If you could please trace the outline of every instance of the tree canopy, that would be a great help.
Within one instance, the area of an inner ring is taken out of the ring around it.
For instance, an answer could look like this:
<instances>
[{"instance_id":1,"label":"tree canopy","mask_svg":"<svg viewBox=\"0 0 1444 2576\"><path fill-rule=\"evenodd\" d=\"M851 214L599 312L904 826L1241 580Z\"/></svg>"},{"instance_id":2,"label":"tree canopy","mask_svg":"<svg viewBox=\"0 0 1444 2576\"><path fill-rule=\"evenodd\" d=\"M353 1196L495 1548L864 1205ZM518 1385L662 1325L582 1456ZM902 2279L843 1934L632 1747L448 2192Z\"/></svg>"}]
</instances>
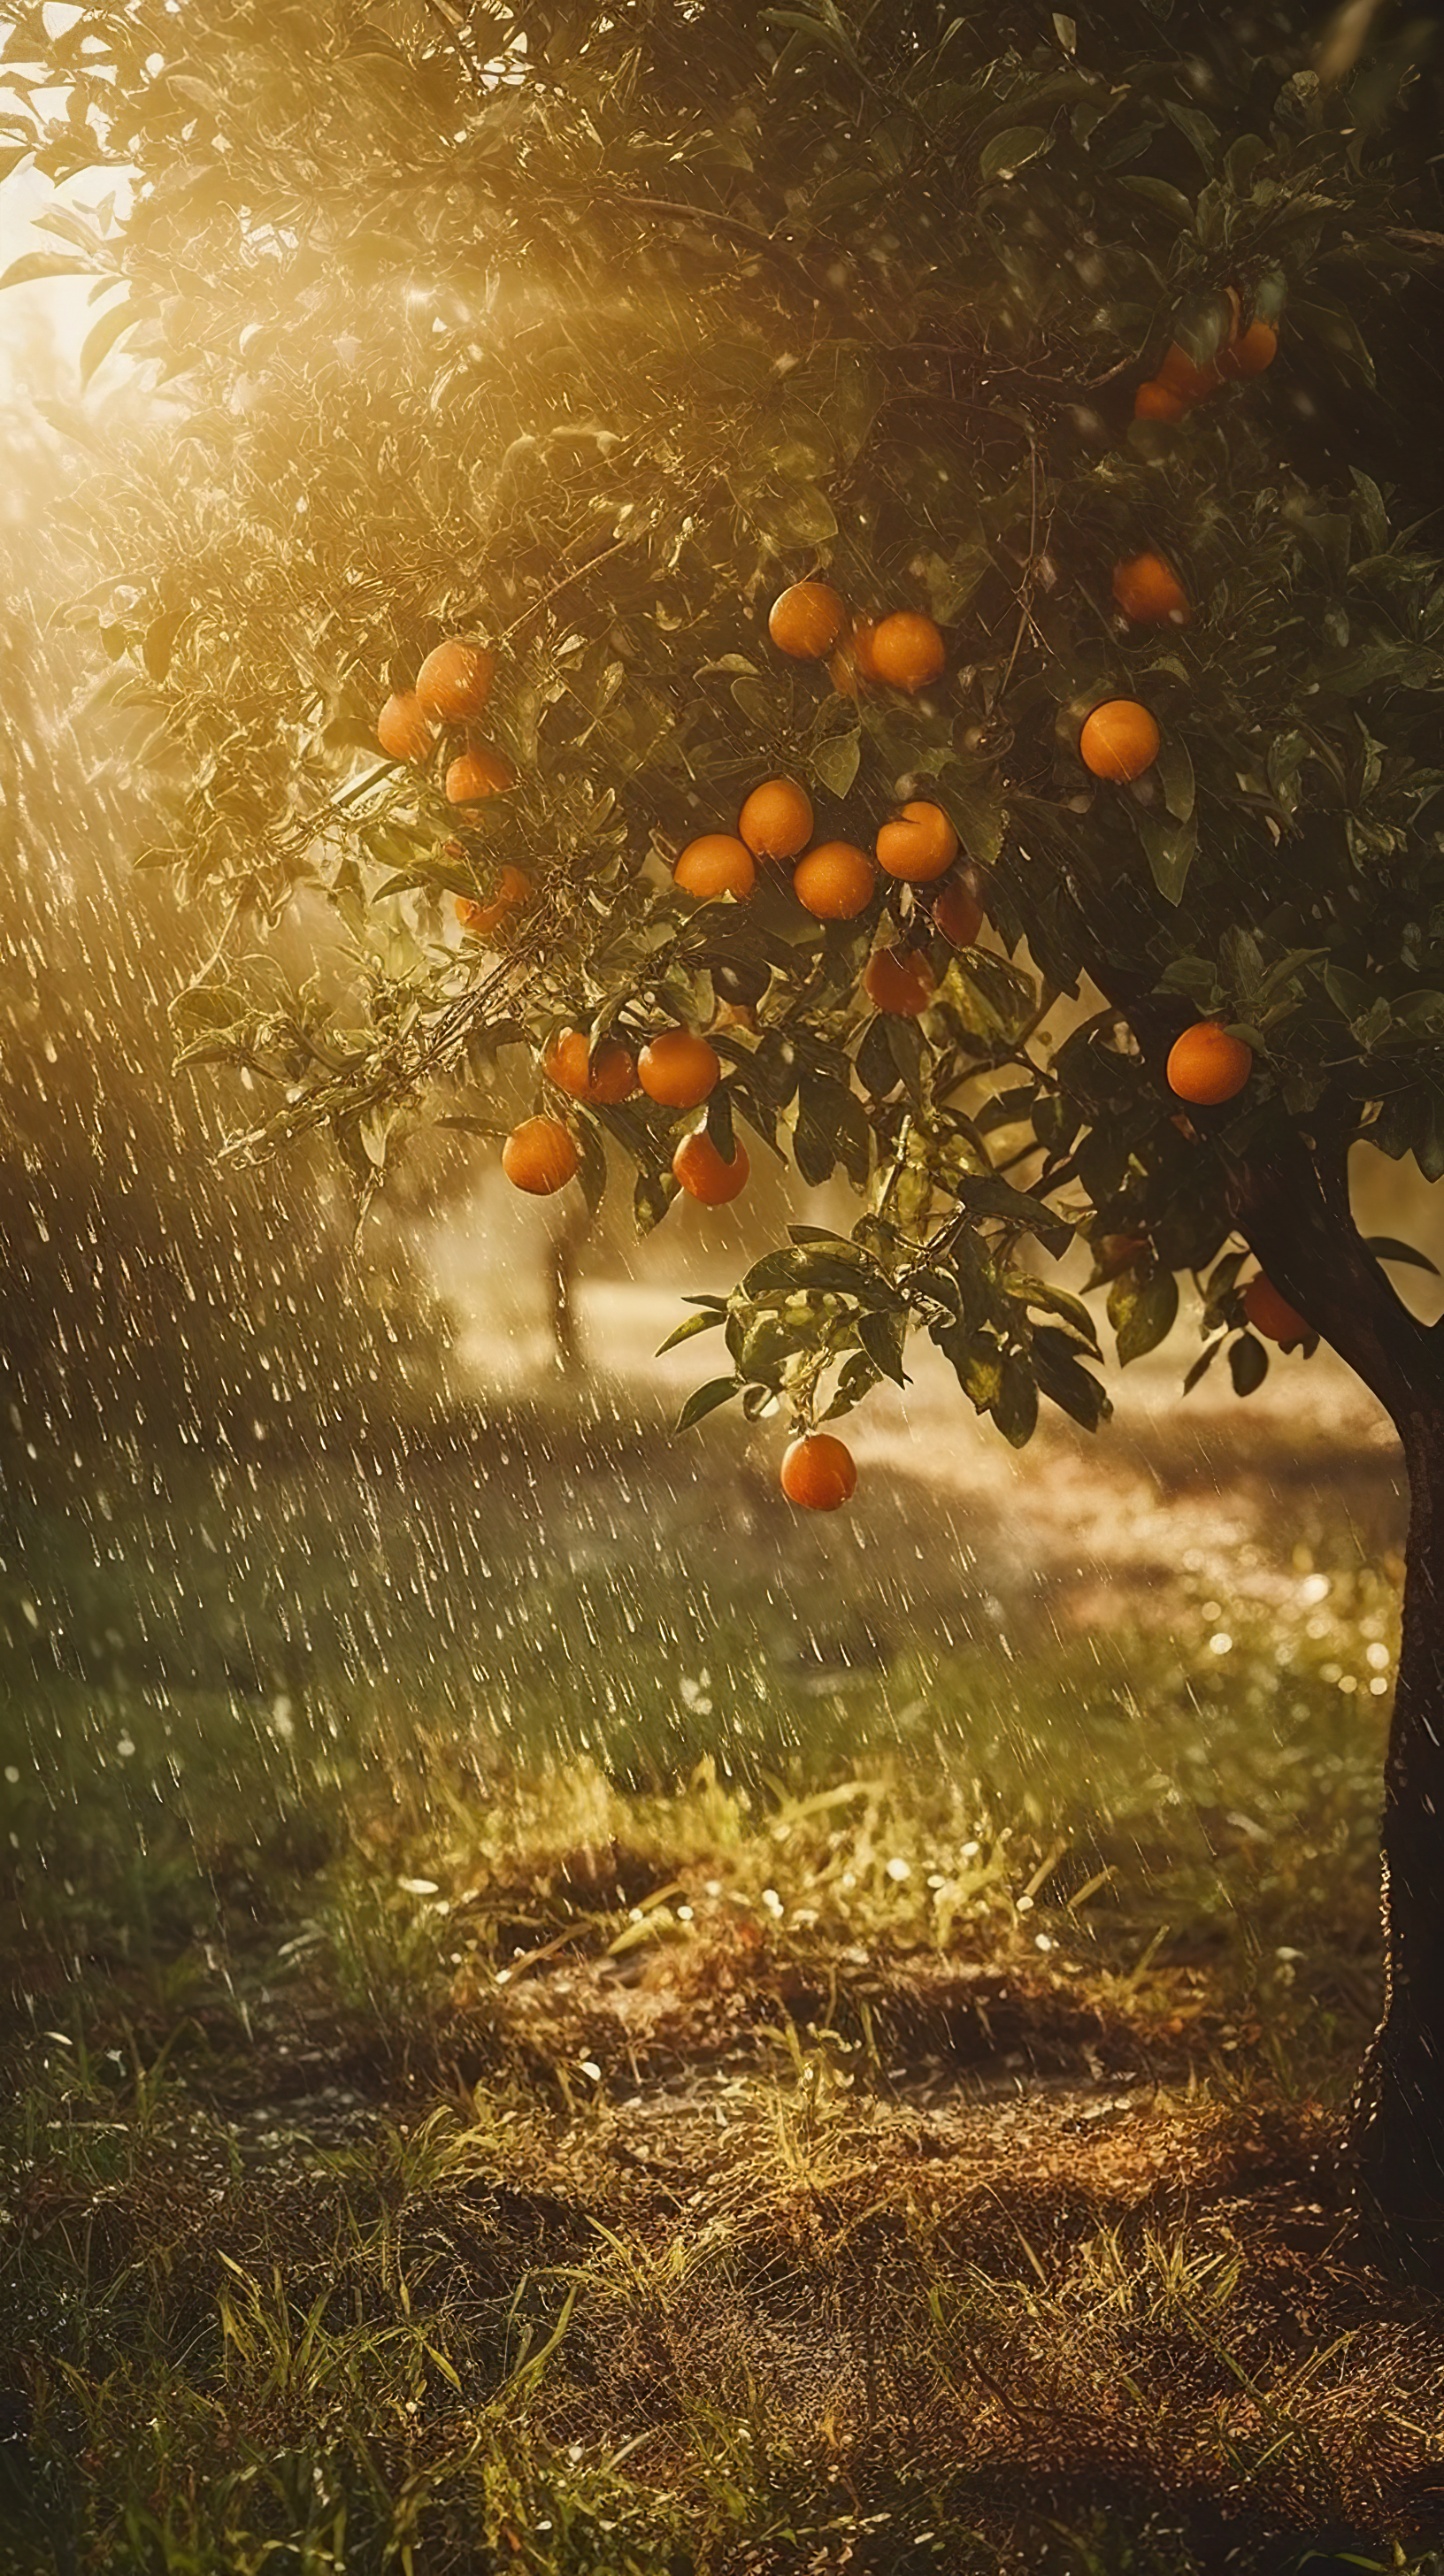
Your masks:
<instances>
[{"instance_id":1,"label":"tree canopy","mask_svg":"<svg viewBox=\"0 0 1444 2576\"><path fill-rule=\"evenodd\" d=\"M57 214L54 266L97 275L88 369L120 343L173 389L166 460L79 497L107 566L83 610L189 783L186 828L166 857L229 908L237 957L304 886L326 893L355 960L359 1007L255 993L230 961L177 1001L183 1055L239 1060L272 1092L254 1146L324 1124L369 1187L415 1116L490 1122L490 1068L572 1026L637 1048L662 1025L708 1030L723 1073L700 1113L723 1160L744 1130L813 1183L843 1171L869 1203L853 1239L792 1243L752 1271L725 1311L732 1387L809 1417L901 1372L909 1327L942 1345L971 1401L1022 1442L1044 1396L1090 1424L1105 1410L1089 1309L1036 1273L1080 1229L1095 1246L1123 1359L1168 1331L1183 1273L1205 1282L1209 1339L1247 1391L1267 1362L1243 1309L1237 1228L1250 1184L1301 1138L1336 1192L1356 1137L1444 1175L1444 846L1437 831L1444 588L1437 560L1359 465L1320 482L1318 420L1333 387L1370 381L1369 314L1434 256L1390 106L1411 65L1386 51L1334 85L1223 30L1195 52L1157 11L1022 14L1004 47L987 12L729 6L381 11L356 21L210 0L200 10L81 10L63 40L18 12L6 77L67 84L63 119L11 125L56 177L93 162L135 173L130 207ZM942 809L988 932L954 949L933 918L937 887L882 873L855 914L819 920L772 864L743 901L680 892L675 857L774 776L805 788L818 842L863 850L907 799ZM679 1117L652 1102L580 1103L537 1075L537 1109L570 1127L588 1192L604 1187L604 1139L631 1163L641 1225L668 1211ZM380 756L377 711L452 634L496 653L484 726L428 727L420 761ZM1197 1022L1222 1024L1250 1049L1248 1082L1226 1107L1183 1107L1164 1072L1173 1040ZM847 603L842 656L779 653L766 623L779 591L817 574ZM852 623L901 612L934 622L944 665L912 687L875 679ZM1160 747L1131 782L1096 776L1079 754L1088 714L1119 699L1147 709ZM879 945L925 967L925 1008L875 1009L861 979ZM459 805L445 794L451 764L480 729L516 784ZM1117 567L1157 556L1179 586L1173 615L1116 605ZM1202 389L1258 325L1279 336L1276 366ZM483 938L458 928L454 900L489 911L510 867L530 893ZM1328 1332L1328 1294L1295 1271L1277 1284ZM1200 395L1133 417L1159 370Z\"/></svg>"}]
</instances>

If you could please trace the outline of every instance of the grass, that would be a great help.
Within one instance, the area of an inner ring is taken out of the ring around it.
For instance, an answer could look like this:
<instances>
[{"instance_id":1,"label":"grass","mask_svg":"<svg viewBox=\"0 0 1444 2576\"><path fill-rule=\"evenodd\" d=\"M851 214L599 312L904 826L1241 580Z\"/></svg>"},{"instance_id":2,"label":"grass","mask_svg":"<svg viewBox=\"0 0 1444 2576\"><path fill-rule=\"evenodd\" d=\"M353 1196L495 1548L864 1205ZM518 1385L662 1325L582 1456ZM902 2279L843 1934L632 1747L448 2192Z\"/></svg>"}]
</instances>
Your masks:
<instances>
[{"instance_id":1,"label":"grass","mask_svg":"<svg viewBox=\"0 0 1444 2576\"><path fill-rule=\"evenodd\" d=\"M851 1557L845 1606L825 1552L778 1562L766 1516L721 1548L702 1508L645 1516L655 1457L621 1449L600 1475L553 1445L535 1508L468 1528L463 1475L143 1485L82 1516L39 1501L16 1552L5 1742L6 2103L0 2134L0 2568L6 2574L548 2570L708 2576L1039 2570L1049 2576L1444 2567L1444 2357L1438 2306L1376 2271L1350 2234L1333 2143L1378 1992L1373 1829L1394 1615L1386 1547L1322 1525L1223 1608L1209 1567L1104 1632L1037 1612L1036 1592L958 1608L959 1583L909 1586ZM901 1486L888 1504L901 1540L926 1527Z\"/></svg>"}]
</instances>

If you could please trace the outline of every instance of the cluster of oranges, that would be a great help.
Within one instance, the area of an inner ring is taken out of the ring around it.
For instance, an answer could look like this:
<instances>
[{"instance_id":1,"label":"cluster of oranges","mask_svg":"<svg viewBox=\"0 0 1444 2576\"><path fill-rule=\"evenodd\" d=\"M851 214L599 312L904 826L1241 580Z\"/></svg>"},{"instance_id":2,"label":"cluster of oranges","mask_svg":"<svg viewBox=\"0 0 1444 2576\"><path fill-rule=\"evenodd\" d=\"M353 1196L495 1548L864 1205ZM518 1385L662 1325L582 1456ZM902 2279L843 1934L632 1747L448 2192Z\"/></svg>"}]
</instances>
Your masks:
<instances>
[{"instance_id":1,"label":"cluster of oranges","mask_svg":"<svg viewBox=\"0 0 1444 2576\"><path fill-rule=\"evenodd\" d=\"M1177 424L1192 407L1208 399L1222 384L1262 374L1274 361L1278 345L1277 333L1270 323L1258 318L1243 329L1238 296L1230 290L1234 316L1229 338L1213 359L1199 366L1176 341L1170 345L1155 377L1138 386L1134 403L1134 418Z\"/></svg>"},{"instance_id":2,"label":"cluster of oranges","mask_svg":"<svg viewBox=\"0 0 1444 2576\"><path fill-rule=\"evenodd\" d=\"M789 585L773 602L768 621L769 638L778 650L798 660L825 660L835 688L855 697L863 684L886 685L913 695L942 676L947 652L941 631L931 616L912 610L893 611L878 620L853 614L836 588L815 578Z\"/></svg>"},{"instance_id":3,"label":"cluster of oranges","mask_svg":"<svg viewBox=\"0 0 1444 2576\"><path fill-rule=\"evenodd\" d=\"M476 738L469 730L489 700L496 670L496 653L463 637L449 637L436 646L422 662L413 690L393 693L384 703L376 723L377 741L389 759L417 766L429 761L442 730L461 729L464 739L448 763L443 784L448 801L462 805L509 789L517 783L514 766L496 746Z\"/></svg>"}]
</instances>

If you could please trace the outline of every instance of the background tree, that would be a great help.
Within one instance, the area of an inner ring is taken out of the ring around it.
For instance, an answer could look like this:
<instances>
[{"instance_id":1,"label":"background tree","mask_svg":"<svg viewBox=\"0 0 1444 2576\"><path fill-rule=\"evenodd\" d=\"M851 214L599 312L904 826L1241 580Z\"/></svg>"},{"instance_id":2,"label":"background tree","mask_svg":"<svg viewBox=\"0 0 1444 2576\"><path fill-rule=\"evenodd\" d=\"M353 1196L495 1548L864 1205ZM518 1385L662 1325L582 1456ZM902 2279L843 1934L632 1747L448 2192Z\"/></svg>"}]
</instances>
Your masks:
<instances>
[{"instance_id":1,"label":"background tree","mask_svg":"<svg viewBox=\"0 0 1444 2576\"><path fill-rule=\"evenodd\" d=\"M1021 1445L1046 1399L1091 1426L1106 1414L1092 1311L1036 1265L1084 1236L1125 1363L1165 1337L1191 1276L1204 1303L1203 1370L1223 1354L1241 1393L1263 1378L1267 1341L1326 1336L1398 1424L1415 1502L1384 1821L1390 1988L1354 2124L1361 2181L1420 2263L1444 2261L1444 1722L1444 1392L1439 1337L1416 1322L1351 1215L1347 1156L1359 1138L1444 1176L1444 853L1438 806L1444 576L1417 516L1437 498L1401 418L1418 398L1407 297L1438 251L1427 67L1404 20L1381 11L1357 62L1325 87L1299 24L1264 14L1245 31L1159 0L1059 14L930 6L575 5L378 8L362 21L232 0L82 10L59 40L19 11L6 78L64 89L63 117L12 123L54 177L110 162L137 174L129 210L64 215L57 263L96 275L92 366L121 341L168 380L181 413L164 474L146 462L87 501L104 576L84 611L191 784L175 864L220 903L234 961L187 998L192 1054L231 1056L271 1090L252 1147L327 1127L368 1188L417 1105L489 1129L495 1065L535 1067L536 1112L505 1148L523 1186L604 1186L604 1140L631 1162L644 1227L683 1189L723 1194L741 1133L815 1183L841 1170L867 1201L852 1237L798 1238L698 1312L730 1358L688 1417L733 1394L806 1430L902 1372L911 1330L944 1350L969 1401ZM248 995L245 961L302 888L324 892L368 972L366 1014ZM737 856L743 800L773 778L797 783L811 810L801 843L774 820ZM561 1028L643 1057L642 1101L616 1060L551 1058ZM816 1451L792 1486L836 1502L848 1468ZM1372 391L1374 337L1396 371L1382 406Z\"/></svg>"}]
</instances>

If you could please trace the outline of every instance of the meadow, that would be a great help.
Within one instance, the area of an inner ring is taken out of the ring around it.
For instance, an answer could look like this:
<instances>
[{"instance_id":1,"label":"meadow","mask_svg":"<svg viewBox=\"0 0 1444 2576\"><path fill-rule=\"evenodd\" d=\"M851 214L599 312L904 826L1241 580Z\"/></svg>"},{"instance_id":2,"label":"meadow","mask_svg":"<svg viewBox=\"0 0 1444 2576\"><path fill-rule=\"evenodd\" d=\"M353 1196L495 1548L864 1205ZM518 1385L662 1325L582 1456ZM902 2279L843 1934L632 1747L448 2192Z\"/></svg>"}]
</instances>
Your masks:
<instances>
[{"instance_id":1,"label":"meadow","mask_svg":"<svg viewBox=\"0 0 1444 2576\"><path fill-rule=\"evenodd\" d=\"M1236 1413L1179 1434L1138 1418L1108 1452L1053 1433L1012 1484L936 1480L884 1442L852 1515L800 1528L739 1429L679 1447L657 1414L605 1395L500 1402L356 1457L113 1455L80 1485L42 1467L12 1497L4 1552L5 2112L0 2159L0 2569L60 2571L705 2571L1167 2571L1444 2567L1438 2307L1381 2270L1349 2222L1337 2127L1379 1998L1375 1825L1404 1533L1393 1455L1356 1416Z\"/></svg>"}]
</instances>

